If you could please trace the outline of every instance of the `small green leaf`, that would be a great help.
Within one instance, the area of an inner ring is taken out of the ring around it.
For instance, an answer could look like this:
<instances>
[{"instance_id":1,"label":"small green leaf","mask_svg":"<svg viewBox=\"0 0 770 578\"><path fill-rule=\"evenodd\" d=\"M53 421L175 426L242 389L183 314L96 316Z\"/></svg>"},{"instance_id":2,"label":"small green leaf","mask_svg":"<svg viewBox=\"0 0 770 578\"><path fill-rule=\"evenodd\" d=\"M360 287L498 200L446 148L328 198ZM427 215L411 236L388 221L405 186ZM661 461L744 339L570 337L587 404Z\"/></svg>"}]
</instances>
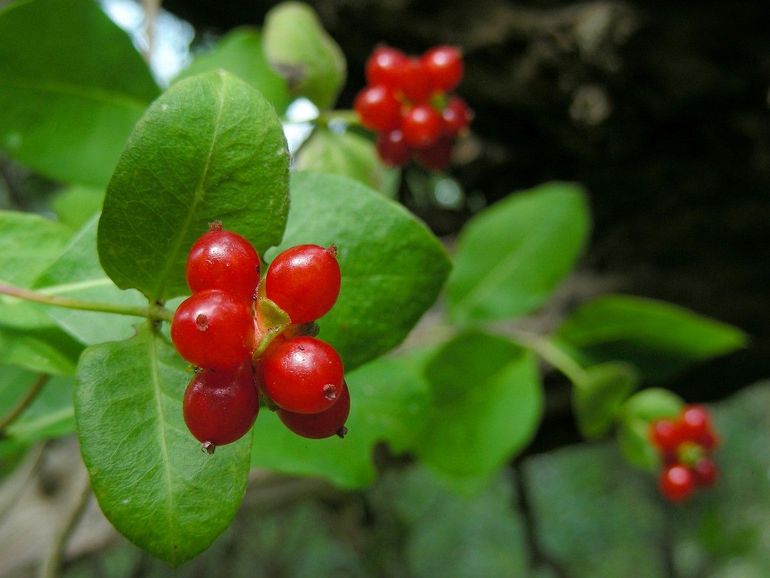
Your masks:
<instances>
[{"instance_id":1,"label":"small green leaf","mask_svg":"<svg viewBox=\"0 0 770 578\"><path fill-rule=\"evenodd\" d=\"M659 467L660 459L658 453L649 440L649 422L664 418L674 418L679 414L683 404L682 400L674 394L667 390L655 388L649 388L635 394L626 401L621 410L618 434L618 441L620 449L625 458L634 466L651 471Z\"/></svg>"},{"instance_id":2,"label":"small green leaf","mask_svg":"<svg viewBox=\"0 0 770 578\"><path fill-rule=\"evenodd\" d=\"M629 364L621 362L610 362L590 367L585 370L586 378L578 383L574 384L572 401L578 427L584 437L591 438L600 437L609 431L623 403L638 385L639 377L634 367Z\"/></svg>"},{"instance_id":3,"label":"small green leaf","mask_svg":"<svg viewBox=\"0 0 770 578\"><path fill-rule=\"evenodd\" d=\"M515 194L480 213L470 221L459 237L454 271L448 283L449 312L457 322L493 320L519 316L531 312L544 303L557 285L570 271L584 248L590 227L590 219L584 193L579 186L563 183L550 183L522 193Z\"/></svg>"},{"instance_id":4,"label":"small green leaf","mask_svg":"<svg viewBox=\"0 0 770 578\"><path fill-rule=\"evenodd\" d=\"M260 252L279 241L284 228L288 207L288 152L280 123L272 106L253 88L227 72L215 72L189 78L174 85L152 105L133 132L108 188L98 232L99 256L104 269L120 289L137 288L153 301L187 293L184 270L187 253L197 238L206 231L209 222L220 219L225 227L246 237Z\"/></svg>"},{"instance_id":5,"label":"small green leaf","mask_svg":"<svg viewBox=\"0 0 770 578\"><path fill-rule=\"evenodd\" d=\"M37 292L96 302L130 305L144 305L146 301L141 294L134 290L119 290L102 269L97 254L97 233L98 215L94 215L72 239L58 260L39 276L33 286ZM86 345L129 338L134 332L133 326L141 320L136 317L67 309L55 307L47 307L46 313L62 330Z\"/></svg>"},{"instance_id":6,"label":"small green leaf","mask_svg":"<svg viewBox=\"0 0 770 578\"><path fill-rule=\"evenodd\" d=\"M643 377L653 381L665 380L690 364L728 353L746 345L746 336L735 328L698 315L690 311L664 302L623 295L611 295L598 298L581 306L557 331L555 339L587 365L615 360L627 361L639 369Z\"/></svg>"},{"instance_id":7,"label":"small green leaf","mask_svg":"<svg viewBox=\"0 0 770 578\"><path fill-rule=\"evenodd\" d=\"M134 48L129 37L102 12L97 3L89 0L34 0L12 3L0 13L0 147L14 158L45 175L58 180L101 186L106 184L131 130L151 100L157 96L158 90L144 61Z\"/></svg>"},{"instance_id":8,"label":"small green leaf","mask_svg":"<svg viewBox=\"0 0 770 578\"><path fill-rule=\"evenodd\" d=\"M479 332L468 332L458 336L443 346L427 365L426 375L431 387L432 401L428 414L422 424L420 437L412 449L427 465L444 476L465 479L485 480L526 445L532 438L539 423L543 407L543 393L534 356L507 339Z\"/></svg>"},{"instance_id":9,"label":"small green leaf","mask_svg":"<svg viewBox=\"0 0 770 578\"><path fill-rule=\"evenodd\" d=\"M12 365L25 368L31 371L59 374L72 374L82 347L52 323L45 314L43 307L0 294L0 365ZM72 233L67 227L34 214L5 211L0 211L0 275L0 282L23 287L27 287L52 263L59 257Z\"/></svg>"},{"instance_id":10,"label":"small green leaf","mask_svg":"<svg viewBox=\"0 0 770 578\"><path fill-rule=\"evenodd\" d=\"M345 82L346 66L344 55L334 40L327 34L313 9L306 4L298 2L284 2L271 10L266 17L263 31L265 52L272 67L287 80L289 87L296 96L305 96L322 109L332 108L338 94Z\"/></svg>"},{"instance_id":11,"label":"small green leaf","mask_svg":"<svg viewBox=\"0 0 770 578\"><path fill-rule=\"evenodd\" d=\"M325 129L317 129L310 138L300 149L294 164L298 170L311 170L350 177L390 197L394 196L397 183L399 170L387 167L380 161L373 143L369 139L349 131L341 133Z\"/></svg>"},{"instance_id":12,"label":"small green leaf","mask_svg":"<svg viewBox=\"0 0 770 578\"><path fill-rule=\"evenodd\" d=\"M337 248L342 277L340 297L332 310L320 320L321 338L332 343L342 356L345 366L349 370L388 351L401 342L423 314L435 301L451 266L444 249L424 224L399 205L355 181L339 176L308 172L293 174L291 185L292 204L285 236L278 251L300 244L311 243L327 246L334 244Z\"/></svg>"},{"instance_id":13,"label":"small green leaf","mask_svg":"<svg viewBox=\"0 0 770 578\"><path fill-rule=\"evenodd\" d=\"M365 487L375 480L375 472L372 454L376 443L386 441L394 452L401 452L420 441L416 438L429 403L426 384L421 373L429 352L421 350L396 358L381 358L345 375L351 398L351 413L347 422L348 432L343 440L337 437L321 440L304 439L290 432L279 420L276 415L266 411L261 414L254 426L252 465L291 474L323 476L338 486L349 489Z\"/></svg>"},{"instance_id":14,"label":"small green leaf","mask_svg":"<svg viewBox=\"0 0 770 578\"><path fill-rule=\"evenodd\" d=\"M14 422L5 431L5 439L24 445L29 445L38 441L62 436L73 432L75 428L72 401L73 379L66 377L54 377L49 380L34 400ZM39 374L12 367L2 367L0 371L0 407L4 412L17 404L35 381L39 379Z\"/></svg>"},{"instance_id":15,"label":"small green leaf","mask_svg":"<svg viewBox=\"0 0 770 578\"><path fill-rule=\"evenodd\" d=\"M51 208L56 214L59 221L74 230L78 230L96 214L101 210L105 193L103 189L80 185L72 185L59 191L51 202Z\"/></svg>"},{"instance_id":16,"label":"small green leaf","mask_svg":"<svg viewBox=\"0 0 770 578\"><path fill-rule=\"evenodd\" d=\"M168 343L145 326L129 341L100 344L86 349L78 367L78 382L75 394L75 413L83 458L91 477L92 486L102 511L117 529L137 545L175 566L205 550L230 523L242 499L246 487L252 436L247 435L236 443L217 448L215 455L207 455L185 427L182 415L183 392L192 375Z\"/></svg>"},{"instance_id":17,"label":"small green leaf","mask_svg":"<svg viewBox=\"0 0 770 578\"><path fill-rule=\"evenodd\" d=\"M252 85L273 105L279 114L284 112L290 101L286 81L271 68L264 54L261 35L256 28L243 27L231 31L220 39L213 48L196 56L195 60L176 78L178 80L202 73L218 70L226 70Z\"/></svg>"}]
</instances>

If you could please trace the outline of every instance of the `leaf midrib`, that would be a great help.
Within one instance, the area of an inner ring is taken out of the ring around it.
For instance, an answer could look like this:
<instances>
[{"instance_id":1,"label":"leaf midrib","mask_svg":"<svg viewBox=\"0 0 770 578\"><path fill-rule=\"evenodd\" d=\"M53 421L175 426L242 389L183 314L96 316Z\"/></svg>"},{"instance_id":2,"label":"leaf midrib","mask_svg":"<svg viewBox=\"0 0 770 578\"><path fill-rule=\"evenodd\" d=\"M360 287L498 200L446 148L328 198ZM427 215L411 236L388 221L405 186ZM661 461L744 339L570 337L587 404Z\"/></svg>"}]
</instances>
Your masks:
<instances>
[{"instance_id":1,"label":"leaf midrib","mask_svg":"<svg viewBox=\"0 0 770 578\"><path fill-rule=\"evenodd\" d=\"M224 108L224 97L226 82L220 77L221 82L217 92L217 110L212 133L211 140L204 165L194 191L189 210L185 216L184 220L180 227L172 248L168 253L166 261L159 277L159 284L154 292L154 298L161 298L169 276L169 272L176 259L178 253L190 227L198 206L204 197L204 185L209 174L213 154L220 132L220 123Z\"/></svg>"}]
</instances>

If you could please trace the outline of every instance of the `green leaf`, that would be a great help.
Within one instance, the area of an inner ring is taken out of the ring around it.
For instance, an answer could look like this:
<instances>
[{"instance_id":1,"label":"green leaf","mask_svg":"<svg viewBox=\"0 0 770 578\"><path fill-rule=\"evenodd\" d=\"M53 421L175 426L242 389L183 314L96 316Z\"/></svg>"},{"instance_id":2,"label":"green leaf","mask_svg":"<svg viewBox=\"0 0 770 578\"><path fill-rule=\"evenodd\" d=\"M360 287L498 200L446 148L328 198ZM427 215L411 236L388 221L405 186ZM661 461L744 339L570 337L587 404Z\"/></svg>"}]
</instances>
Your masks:
<instances>
[{"instance_id":1,"label":"green leaf","mask_svg":"<svg viewBox=\"0 0 770 578\"><path fill-rule=\"evenodd\" d=\"M60 222L75 230L79 229L97 213L101 210L105 193L103 189L80 185L71 185L58 192L51 202L51 208L56 214Z\"/></svg>"},{"instance_id":2,"label":"green leaf","mask_svg":"<svg viewBox=\"0 0 770 578\"><path fill-rule=\"evenodd\" d=\"M349 131L341 133L325 129L317 129L310 138L300 149L295 161L295 167L299 170L311 170L350 177L390 197L394 196L398 180L399 169L388 168L380 161L373 143L369 139Z\"/></svg>"},{"instance_id":3,"label":"green leaf","mask_svg":"<svg viewBox=\"0 0 770 578\"><path fill-rule=\"evenodd\" d=\"M184 270L188 249L213 220L221 220L226 228L245 236L260 252L279 241L284 228L288 207L288 152L280 123L272 106L252 87L227 72L214 72L189 78L174 85L152 105L133 132L109 185L99 226L98 243L101 264L119 288L138 288L152 301L187 293Z\"/></svg>"},{"instance_id":4,"label":"green leaf","mask_svg":"<svg viewBox=\"0 0 770 578\"><path fill-rule=\"evenodd\" d=\"M381 358L345 375L351 397L351 412L347 423L348 433L343 440L337 437L320 440L304 439L290 432L273 413L264 411L254 425L253 465L290 474L323 476L338 486L350 489L367 486L375 480L375 471L372 453L377 442L386 441L394 452L402 452L418 442L419 427L429 403L426 384L422 376L422 369L429 352L422 349L397 358Z\"/></svg>"},{"instance_id":5,"label":"green leaf","mask_svg":"<svg viewBox=\"0 0 770 578\"><path fill-rule=\"evenodd\" d=\"M157 96L158 90L143 60L133 47L128 35L119 28L91 0L34 0L13 3L0 12L0 114L0 147L14 158L45 175L58 180L101 186L106 184L131 130L151 100Z\"/></svg>"},{"instance_id":6,"label":"green leaf","mask_svg":"<svg viewBox=\"0 0 770 578\"><path fill-rule=\"evenodd\" d=\"M73 379L65 377L54 377L48 381L32 403L24 411L6 430L4 440L26 445L42 440L63 436L75 431L72 401ZM39 375L25 370L4 366L0 371L0 407L4 412L15 406L38 378Z\"/></svg>"},{"instance_id":7,"label":"green leaf","mask_svg":"<svg viewBox=\"0 0 770 578\"><path fill-rule=\"evenodd\" d=\"M194 61L178 76L176 80L202 73L218 70L225 70L239 77L260 91L265 98L273 105L279 114L284 112L290 101L286 81L271 68L264 54L261 35L256 28L243 27L234 30L222 37L212 49L197 55Z\"/></svg>"},{"instance_id":8,"label":"green leaf","mask_svg":"<svg viewBox=\"0 0 770 578\"><path fill-rule=\"evenodd\" d=\"M207 455L186 428L182 416L182 393L192 375L170 345L145 326L129 341L100 344L86 349L78 367L78 383L75 394L75 413L83 458L90 475L93 489L103 513L119 531L136 544L172 565L177 565L203 551L230 523L242 499L246 487L251 441L250 434L233 444L217 448L215 455Z\"/></svg>"},{"instance_id":9,"label":"green leaf","mask_svg":"<svg viewBox=\"0 0 770 578\"><path fill-rule=\"evenodd\" d=\"M141 294L134 290L119 290L101 268L96 250L98 215L93 215L89 222L74 236L60 257L34 283L35 290L42 293L98 302L129 305L144 305L146 301ZM86 345L129 338L134 334L133 326L141 320L136 317L50 307L45 312L62 330Z\"/></svg>"},{"instance_id":10,"label":"green leaf","mask_svg":"<svg viewBox=\"0 0 770 578\"><path fill-rule=\"evenodd\" d=\"M634 367L626 363L620 362L610 362L590 367L585 370L586 379L574 384L572 401L578 427L584 437L591 438L600 437L609 431L623 403L638 385L639 377Z\"/></svg>"},{"instance_id":11,"label":"green leaf","mask_svg":"<svg viewBox=\"0 0 770 578\"><path fill-rule=\"evenodd\" d=\"M336 100L338 94L345 82L346 66L344 55L338 45L326 32L316 14L310 6L299 2L284 2L272 9L266 16L263 32L265 52L270 63L288 82L289 87L296 96L305 96L321 109L331 108Z\"/></svg>"},{"instance_id":12,"label":"green leaf","mask_svg":"<svg viewBox=\"0 0 770 578\"><path fill-rule=\"evenodd\" d=\"M746 336L735 328L698 315L685 309L663 302L622 295L612 295L599 298L581 306L557 331L556 340L563 346L569 349L586 365L621 359L635 365L644 377L653 381L665 380L690 364L728 353L746 345Z\"/></svg>"},{"instance_id":13,"label":"green leaf","mask_svg":"<svg viewBox=\"0 0 770 578\"><path fill-rule=\"evenodd\" d=\"M82 347L53 324L45 315L43 307L0 294L0 365L14 365L33 371L58 374L72 374ZM37 276L59 257L72 233L67 227L34 214L1 211L0 219L0 282L23 287L29 286Z\"/></svg>"},{"instance_id":14,"label":"green leaf","mask_svg":"<svg viewBox=\"0 0 770 578\"><path fill-rule=\"evenodd\" d=\"M345 366L349 370L388 351L401 342L423 314L434 302L449 271L451 265L441 244L425 225L402 207L357 182L343 177L318 173L297 173L292 176L292 203L285 236L279 250L300 244L313 243L325 246L336 245L342 274L342 283L339 299L331 311L319 321L321 338L332 343L342 356Z\"/></svg>"},{"instance_id":15,"label":"green leaf","mask_svg":"<svg viewBox=\"0 0 770 578\"><path fill-rule=\"evenodd\" d=\"M633 466L652 471L659 467L660 459L657 451L649 441L649 422L664 418L674 418L680 413L683 403L679 397L667 390L655 388L649 388L635 394L626 401L621 410L618 434L618 444L623 455Z\"/></svg>"},{"instance_id":16,"label":"green leaf","mask_svg":"<svg viewBox=\"0 0 770 578\"><path fill-rule=\"evenodd\" d=\"M420 437L413 450L430 467L444 476L461 480L485 480L502 466L531 440L538 426L543 408L543 393L534 356L507 339L479 332L467 332L456 337L442 347L426 367L426 376L431 386L432 402L428 414L422 424Z\"/></svg>"},{"instance_id":17,"label":"green leaf","mask_svg":"<svg viewBox=\"0 0 770 578\"><path fill-rule=\"evenodd\" d=\"M565 183L550 183L509 197L480 213L469 222L459 237L454 271L448 283L449 310L453 319L460 323L516 317L531 312L543 304L560 281L570 272L583 249L589 233L590 221L585 195L580 187Z\"/></svg>"}]
</instances>

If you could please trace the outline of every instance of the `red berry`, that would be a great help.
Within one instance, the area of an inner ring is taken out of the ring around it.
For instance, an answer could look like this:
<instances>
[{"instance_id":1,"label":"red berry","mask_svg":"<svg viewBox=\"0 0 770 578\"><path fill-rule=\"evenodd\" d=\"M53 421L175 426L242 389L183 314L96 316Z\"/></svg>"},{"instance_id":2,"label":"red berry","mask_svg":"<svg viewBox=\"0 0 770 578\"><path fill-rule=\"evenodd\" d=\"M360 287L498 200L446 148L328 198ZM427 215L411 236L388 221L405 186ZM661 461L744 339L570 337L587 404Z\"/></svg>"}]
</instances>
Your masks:
<instances>
[{"instance_id":1,"label":"red berry","mask_svg":"<svg viewBox=\"0 0 770 578\"><path fill-rule=\"evenodd\" d=\"M376 143L376 147L381 160L385 163L392 166L403 166L409 161L410 155L410 150L404 139L403 133L399 130L379 134Z\"/></svg>"},{"instance_id":2,"label":"red berry","mask_svg":"<svg viewBox=\"0 0 770 578\"><path fill-rule=\"evenodd\" d=\"M449 139L445 138L441 138L428 147L423 149L418 149L415 153L415 157L418 163L430 170L441 170L447 168L451 162L453 142Z\"/></svg>"},{"instance_id":3,"label":"red berry","mask_svg":"<svg viewBox=\"0 0 770 578\"><path fill-rule=\"evenodd\" d=\"M266 296L287 313L294 324L308 323L321 317L329 311L336 301L340 290L341 274L334 247L324 248L317 245L306 244L293 247L279 254L272 262L266 275L265 286Z\"/></svg>"},{"instance_id":4,"label":"red berry","mask_svg":"<svg viewBox=\"0 0 770 578\"><path fill-rule=\"evenodd\" d=\"M442 112L443 128L443 134L448 137L455 137L468 127L473 116L472 112L463 99L454 95L449 101Z\"/></svg>"},{"instance_id":5,"label":"red berry","mask_svg":"<svg viewBox=\"0 0 770 578\"><path fill-rule=\"evenodd\" d=\"M389 131L398 128L401 120L400 109L400 104L396 99L391 89L383 85L368 86L360 91L354 100L354 108L361 120L362 125L374 131Z\"/></svg>"},{"instance_id":6,"label":"red berry","mask_svg":"<svg viewBox=\"0 0 770 578\"><path fill-rule=\"evenodd\" d=\"M711 430L711 423L708 411L703 405L686 405L679 417L679 425L684 439L696 442L700 438L708 435Z\"/></svg>"},{"instance_id":7,"label":"red berry","mask_svg":"<svg viewBox=\"0 0 770 578\"><path fill-rule=\"evenodd\" d=\"M277 414L286 427L295 433L306 438L317 439L330 437L336 434L343 438L346 432L344 426L349 414L350 406L350 399L347 386L343 383L343 390L338 400L328 409L316 414L303 414L290 412L279 408Z\"/></svg>"},{"instance_id":8,"label":"red berry","mask_svg":"<svg viewBox=\"0 0 770 578\"><path fill-rule=\"evenodd\" d=\"M651 423L649 427L649 438L654 445L664 452L674 452L683 440L678 423L667 419L662 419Z\"/></svg>"},{"instance_id":9,"label":"red berry","mask_svg":"<svg viewBox=\"0 0 770 578\"><path fill-rule=\"evenodd\" d=\"M216 446L231 443L245 435L255 421L259 408L258 392L255 384L250 362L245 362L234 370L222 371L205 369L196 374L190 382L185 393L183 405L184 418L189 430L199 441Z\"/></svg>"},{"instance_id":10,"label":"red berry","mask_svg":"<svg viewBox=\"0 0 770 578\"><path fill-rule=\"evenodd\" d=\"M366 78L369 85L383 85L393 89L398 88L398 81L401 68L408 64L408 59L405 54L394 48L386 46L381 46L374 50L366 63Z\"/></svg>"},{"instance_id":11,"label":"red berry","mask_svg":"<svg viewBox=\"0 0 770 578\"><path fill-rule=\"evenodd\" d=\"M675 503L683 501L690 497L693 493L695 488L695 478L693 472L681 464L677 464L664 468L659 479L659 488L664 497L670 501Z\"/></svg>"},{"instance_id":12,"label":"red berry","mask_svg":"<svg viewBox=\"0 0 770 578\"><path fill-rule=\"evenodd\" d=\"M719 439L713 431L708 431L708 432L698 437L694 442L702 447L707 450L711 450L715 448L719 443Z\"/></svg>"},{"instance_id":13,"label":"red berry","mask_svg":"<svg viewBox=\"0 0 770 578\"><path fill-rule=\"evenodd\" d=\"M313 337L301 336L286 341L268 350L263 360L263 385L265 394L280 408L296 413L309 414L319 413L330 408L343 392L344 371L341 359L332 346Z\"/></svg>"},{"instance_id":14,"label":"red berry","mask_svg":"<svg viewBox=\"0 0 770 578\"><path fill-rule=\"evenodd\" d=\"M458 85L463 75L463 67L462 54L458 48L451 46L437 46L425 53L421 59L422 65L431 79L432 85L435 90L450 91Z\"/></svg>"},{"instance_id":15,"label":"red berry","mask_svg":"<svg viewBox=\"0 0 770 578\"><path fill-rule=\"evenodd\" d=\"M408 100L414 103L423 103L429 99L433 92L431 78L419 59L410 58L397 70L396 88L400 90Z\"/></svg>"},{"instance_id":16,"label":"red berry","mask_svg":"<svg viewBox=\"0 0 770 578\"><path fill-rule=\"evenodd\" d=\"M695 465L693 471L697 485L705 487L711 486L716 482L717 476L717 468L713 460L707 457L703 457Z\"/></svg>"},{"instance_id":17,"label":"red berry","mask_svg":"<svg viewBox=\"0 0 770 578\"><path fill-rule=\"evenodd\" d=\"M436 142L441 134L442 128L442 121L440 115L430 106L426 104L420 104L413 107L407 112L402 121L401 127L406 143L413 148L427 148Z\"/></svg>"},{"instance_id":18,"label":"red berry","mask_svg":"<svg viewBox=\"0 0 770 578\"><path fill-rule=\"evenodd\" d=\"M197 292L209 289L219 289L245 299L251 299L259 281L259 256L248 240L233 232L222 230L221 224L215 223L209 232L202 235L192 247L188 256L186 268L187 281L191 291Z\"/></svg>"},{"instance_id":19,"label":"red berry","mask_svg":"<svg viewBox=\"0 0 770 578\"><path fill-rule=\"evenodd\" d=\"M180 355L194 365L205 368L222 370L233 369L249 358L254 345L254 326L250 306L245 302L228 293L218 290L207 290L196 293L181 303L175 313L171 326L171 338Z\"/></svg>"}]
</instances>

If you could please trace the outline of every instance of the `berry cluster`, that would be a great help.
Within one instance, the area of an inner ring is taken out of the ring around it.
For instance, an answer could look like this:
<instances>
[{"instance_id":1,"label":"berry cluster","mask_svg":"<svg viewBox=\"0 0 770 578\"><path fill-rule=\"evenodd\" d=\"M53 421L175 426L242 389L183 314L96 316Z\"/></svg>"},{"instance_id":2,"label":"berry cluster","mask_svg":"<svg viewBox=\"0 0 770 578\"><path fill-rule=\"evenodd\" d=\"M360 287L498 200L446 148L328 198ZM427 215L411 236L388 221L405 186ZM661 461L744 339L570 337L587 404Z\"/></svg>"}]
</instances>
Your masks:
<instances>
[{"instance_id":1,"label":"berry cluster","mask_svg":"<svg viewBox=\"0 0 770 578\"><path fill-rule=\"evenodd\" d=\"M372 53L366 64L367 86L358 93L354 103L354 107L364 126L378 133L376 145L379 155L385 163L395 166L403 166L412 158L428 169L443 169L450 164L453 141L468 127L473 113L462 98L449 94L459 83L464 72L461 50L451 46L438 46L429 50L419 58L411 57L394 48L381 46Z\"/></svg>"},{"instance_id":2,"label":"berry cluster","mask_svg":"<svg viewBox=\"0 0 770 578\"><path fill-rule=\"evenodd\" d=\"M692 495L697 487L709 487L715 483L717 476L717 468L710 455L718 441L712 426L710 415L707 409L700 405L686 405L675 420L661 419L650 423L649 437L651 442L661 453L663 467L659 479L659 488L664 497L674 503L685 501Z\"/></svg>"},{"instance_id":3,"label":"berry cluster","mask_svg":"<svg viewBox=\"0 0 770 578\"><path fill-rule=\"evenodd\" d=\"M197 368L185 392L183 410L187 427L209 453L217 446L234 442L248 432L258 415L260 392L277 410L280 420L293 432L308 438L321 438L344 434L350 405L342 361L332 346L308 334L316 327L313 322L331 310L339 294L341 277L335 247L325 248L315 245L301 245L290 248L276 257L260 285L260 258L250 243L240 235L222 229L221 223L215 222L194 244L187 258L186 276L192 295L178 306L171 325L171 338L179 354ZM267 327L259 314L262 299L270 300L287 314L292 323L277 327Z\"/></svg>"}]
</instances>

